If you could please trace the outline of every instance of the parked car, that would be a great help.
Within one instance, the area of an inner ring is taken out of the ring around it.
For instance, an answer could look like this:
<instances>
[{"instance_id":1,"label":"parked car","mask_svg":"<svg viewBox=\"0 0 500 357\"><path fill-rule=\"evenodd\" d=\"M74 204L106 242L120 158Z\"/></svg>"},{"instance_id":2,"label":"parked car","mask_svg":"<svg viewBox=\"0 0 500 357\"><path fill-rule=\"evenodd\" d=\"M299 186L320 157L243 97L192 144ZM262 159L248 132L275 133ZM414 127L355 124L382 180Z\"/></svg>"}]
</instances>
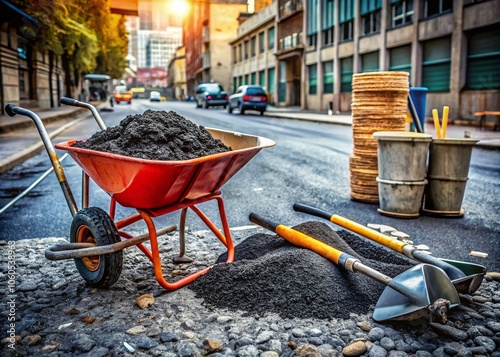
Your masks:
<instances>
[{"instance_id":1,"label":"parked car","mask_svg":"<svg viewBox=\"0 0 500 357\"><path fill-rule=\"evenodd\" d=\"M113 93L114 98L117 104L118 104L122 101L126 102L129 104L131 104L133 96L133 93L127 89L127 87L123 85L124 86L116 86Z\"/></svg>"},{"instance_id":2,"label":"parked car","mask_svg":"<svg viewBox=\"0 0 500 357\"><path fill-rule=\"evenodd\" d=\"M233 109L239 109L240 114L244 114L246 110L254 110L260 112L260 115L263 115L266 110L268 103L268 98L267 94L265 90L262 86L258 85L244 85L239 87L237 91L229 97L228 108L228 112L232 113Z\"/></svg>"},{"instance_id":3,"label":"parked car","mask_svg":"<svg viewBox=\"0 0 500 357\"><path fill-rule=\"evenodd\" d=\"M152 101L156 101L160 102L161 100L161 93L157 91L151 91L149 97L149 99L152 103Z\"/></svg>"},{"instance_id":4,"label":"parked car","mask_svg":"<svg viewBox=\"0 0 500 357\"><path fill-rule=\"evenodd\" d=\"M207 109L211 106L223 106L224 110L226 108L228 101L228 94L224 90L222 86L218 83L201 83L196 88L196 107L198 108L202 107Z\"/></svg>"}]
</instances>

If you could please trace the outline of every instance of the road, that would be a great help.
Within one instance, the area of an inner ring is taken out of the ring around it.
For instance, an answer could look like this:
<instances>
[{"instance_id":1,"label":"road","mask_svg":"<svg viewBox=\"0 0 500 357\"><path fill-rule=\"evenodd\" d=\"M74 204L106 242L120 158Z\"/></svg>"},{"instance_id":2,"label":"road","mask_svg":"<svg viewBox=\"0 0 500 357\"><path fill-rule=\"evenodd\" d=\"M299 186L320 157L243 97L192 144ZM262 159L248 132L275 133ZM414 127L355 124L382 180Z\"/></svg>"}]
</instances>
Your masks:
<instances>
[{"instance_id":1,"label":"road","mask_svg":"<svg viewBox=\"0 0 500 357\"><path fill-rule=\"evenodd\" d=\"M349 126L323 124L260 116L249 112L244 115L230 114L221 108L195 109L195 103L175 102L150 103L144 100L135 100L132 105L115 105L112 112L101 112L103 119L108 126L113 126L130 113L141 113L148 109L173 110L200 125L267 137L277 142L275 147L264 149L235 175L222 189L228 220L231 227L249 226L248 214L254 212L291 226L314 218L292 211L292 205L296 202L303 202L349 218L364 224L373 223L387 224L409 233L414 242L429 245L436 256L484 264L491 270L500 271L500 168L500 152L474 149L464 201L465 218L451 219L422 216L417 219L405 220L383 216L376 212L378 205L355 202L350 199L349 174L349 158L352 149L351 130ZM68 237L71 220L71 216L56 178L52 173L28 196L19 201L16 205L0 216L0 234L3 239L16 240L28 238ZM42 153L0 176L1 206L33 182L39 175L47 170L50 164L46 152ZM54 142L87 137L99 129L93 119L88 119L63 132ZM69 158L63 162L67 177L77 202L81 201L80 193L81 169ZM92 186L91 205L108 209L109 196L96 186ZM189 213L187 227L193 231L204 230L205 226L194 213ZM173 213L156 219L162 224L178 224L178 213ZM216 205L210 202L200 206L210 218L216 217ZM485 259L468 257L471 250L485 252L490 255ZM132 212L132 209L118 209L118 216Z\"/></svg>"}]
</instances>

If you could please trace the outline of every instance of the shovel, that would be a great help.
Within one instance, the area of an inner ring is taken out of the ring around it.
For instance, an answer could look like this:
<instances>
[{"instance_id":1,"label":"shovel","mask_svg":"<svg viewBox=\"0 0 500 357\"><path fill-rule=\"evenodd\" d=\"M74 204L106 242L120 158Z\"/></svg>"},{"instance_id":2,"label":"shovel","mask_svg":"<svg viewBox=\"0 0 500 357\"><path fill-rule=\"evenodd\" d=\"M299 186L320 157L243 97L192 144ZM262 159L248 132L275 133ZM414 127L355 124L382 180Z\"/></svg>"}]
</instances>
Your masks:
<instances>
[{"instance_id":1,"label":"shovel","mask_svg":"<svg viewBox=\"0 0 500 357\"><path fill-rule=\"evenodd\" d=\"M471 294L479 288L487 269L481 265L452 260L437 258L431 255L427 252L419 249L415 246L392 238L341 216L337 215L332 215L325 211L303 204L296 204L292 207L296 211L306 213L323 218L385 246L395 251L403 254L412 259L439 267L445 272L459 293Z\"/></svg>"},{"instance_id":2,"label":"shovel","mask_svg":"<svg viewBox=\"0 0 500 357\"><path fill-rule=\"evenodd\" d=\"M427 264L419 264L392 278L385 275L365 265L358 259L350 255L289 227L271 222L252 212L249 217L250 221L274 232L291 243L302 248L309 249L349 271L354 272L359 272L387 286L379 298L373 313L373 319L377 321L400 320L408 321L425 318L431 321L446 323L448 309L459 305L459 297L452 283L441 269Z\"/></svg>"}]
</instances>

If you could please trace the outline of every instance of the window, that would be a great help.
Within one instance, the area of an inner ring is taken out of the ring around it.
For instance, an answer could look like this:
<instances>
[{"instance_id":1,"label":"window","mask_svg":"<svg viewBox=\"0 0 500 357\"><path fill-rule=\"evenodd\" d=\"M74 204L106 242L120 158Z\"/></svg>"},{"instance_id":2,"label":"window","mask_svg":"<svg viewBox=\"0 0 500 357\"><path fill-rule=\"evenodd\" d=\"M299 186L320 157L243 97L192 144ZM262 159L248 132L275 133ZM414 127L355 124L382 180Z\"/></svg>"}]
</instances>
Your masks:
<instances>
[{"instance_id":1,"label":"window","mask_svg":"<svg viewBox=\"0 0 500 357\"><path fill-rule=\"evenodd\" d=\"M379 51L376 51L361 55L362 67L362 72L375 72L379 71Z\"/></svg>"},{"instance_id":2,"label":"window","mask_svg":"<svg viewBox=\"0 0 500 357\"><path fill-rule=\"evenodd\" d=\"M232 49L233 62L234 64L237 63L237 47L235 46L233 46Z\"/></svg>"},{"instance_id":3,"label":"window","mask_svg":"<svg viewBox=\"0 0 500 357\"><path fill-rule=\"evenodd\" d=\"M308 66L308 81L309 79L308 86L308 93L311 94L317 94L317 66L318 65L314 64Z\"/></svg>"},{"instance_id":4,"label":"window","mask_svg":"<svg viewBox=\"0 0 500 357\"><path fill-rule=\"evenodd\" d=\"M242 51L242 44L239 44L238 47L238 62L241 62L243 60Z\"/></svg>"},{"instance_id":5,"label":"window","mask_svg":"<svg viewBox=\"0 0 500 357\"><path fill-rule=\"evenodd\" d=\"M258 36L259 38L259 53L263 53L265 51L264 32L263 30L262 32L260 32Z\"/></svg>"},{"instance_id":6,"label":"window","mask_svg":"<svg viewBox=\"0 0 500 357\"><path fill-rule=\"evenodd\" d=\"M397 1L393 1L391 9L392 13L391 22L392 20L392 27L402 26L413 23L413 0Z\"/></svg>"},{"instance_id":7,"label":"window","mask_svg":"<svg viewBox=\"0 0 500 357\"><path fill-rule=\"evenodd\" d=\"M251 39L251 57L255 57L256 55L256 38L257 40L256 36L253 36Z\"/></svg>"},{"instance_id":8,"label":"window","mask_svg":"<svg viewBox=\"0 0 500 357\"><path fill-rule=\"evenodd\" d=\"M323 62L323 93L325 94L329 93L333 93L334 87L334 78L333 65L333 61L325 61L327 62Z\"/></svg>"},{"instance_id":9,"label":"window","mask_svg":"<svg viewBox=\"0 0 500 357\"><path fill-rule=\"evenodd\" d=\"M317 44L317 37L318 25L317 21L318 17L318 0L307 0L307 32L308 46L313 46L314 48Z\"/></svg>"},{"instance_id":10,"label":"window","mask_svg":"<svg viewBox=\"0 0 500 357\"><path fill-rule=\"evenodd\" d=\"M268 30L268 49L274 49L275 39L275 29L276 28L272 27Z\"/></svg>"},{"instance_id":11,"label":"window","mask_svg":"<svg viewBox=\"0 0 500 357\"><path fill-rule=\"evenodd\" d=\"M490 29L484 30L483 28L480 32L476 32L468 35L467 67L466 82L466 88L478 90L491 89L500 89L500 59L500 29Z\"/></svg>"},{"instance_id":12,"label":"window","mask_svg":"<svg viewBox=\"0 0 500 357\"><path fill-rule=\"evenodd\" d=\"M378 32L380 31L380 10L382 6L381 4L381 0L361 0L361 10L362 30L362 34L366 35Z\"/></svg>"},{"instance_id":13,"label":"window","mask_svg":"<svg viewBox=\"0 0 500 357\"><path fill-rule=\"evenodd\" d=\"M406 45L404 46L397 47L389 50L389 71L402 71L407 72L411 74L411 45Z\"/></svg>"},{"instance_id":14,"label":"window","mask_svg":"<svg viewBox=\"0 0 500 357\"><path fill-rule=\"evenodd\" d=\"M243 78L241 75L238 79L238 86L244 85L243 84Z\"/></svg>"},{"instance_id":15,"label":"window","mask_svg":"<svg viewBox=\"0 0 500 357\"><path fill-rule=\"evenodd\" d=\"M259 72L259 85L263 86L264 88L265 86L265 70L263 70Z\"/></svg>"},{"instance_id":16,"label":"window","mask_svg":"<svg viewBox=\"0 0 500 357\"><path fill-rule=\"evenodd\" d=\"M247 73L244 77L244 84L247 85L249 84L249 76Z\"/></svg>"},{"instance_id":17,"label":"window","mask_svg":"<svg viewBox=\"0 0 500 357\"><path fill-rule=\"evenodd\" d=\"M437 15L444 13L451 12L453 9L453 0L426 0L425 3L425 17L429 17Z\"/></svg>"},{"instance_id":18,"label":"window","mask_svg":"<svg viewBox=\"0 0 500 357\"><path fill-rule=\"evenodd\" d=\"M249 41L247 40L248 41L244 41L244 58L245 60L248 59L249 55Z\"/></svg>"},{"instance_id":19,"label":"window","mask_svg":"<svg viewBox=\"0 0 500 357\"><path fill-rule=\"evenodd\" d=\"M254 73L251 73L251 83L249 84L257 84L256 81L256 72L252 72Z\"/></svg>"},{"instance_id":20,"label":"window","mask_svg":"<svg viewBox=\"0 0 500 357\"><path fill-rule=\"evenodd\" d=\"M237 77L234 77L233 80L233 86L232 90L234 94L235 93L237 88Z\"/></svg>"},{"instance_id":21,"label":"window","mask_svg":"<svg viewBox=\"0 0 500 357\"><path fill-rule=\"evenodd\" d=\"M422 86L427 87L429 92L449 92L450 86L451 44L450 37L446 37L424 42L423 46L422 79Z\"/></svg>"},{"instance_id":22,"label":"window","mask_svg":"<svg viewBox=\"0 0 500 357\"><path fill-rule=\"evenodd\" d=\"M322 31L321 35L322 39L322 45L324 46L328 45L333 44L334 40L334 0L322 0L321 7L322 14L321 19L321 25Z\"/></svg>"},{"instance_id":23,"label":"window","mask_svg":"<svg viewBox=\"0 0 500 357\"><path fill-rule=\"evenodd\" d=\"M339 13L340 35L340 41L345 41L353 39L353 28L354 12L353 7L354 1L348 0L340 0Z\"/></svg>"},{"instance_id":24,"label":"window","mask_svg":"<svg viewBox=\"0 0 500 357\"><path fill-rule=\"evenodd\" d=\"M268 82L267 86L269 94L270 93L274 93L275 91L275 69L274 67L268 69Z\"/></svg>"},{"instance_id":25,"label":"window","mask_svg":"<svg viewBox=\"0 0 500 357\"><path fill-rule=\"evenodd\" d=\"M342 58L340 63L341 67L341 92L351 92L352 90L352 86L353 64L353 57Z\"/></svg>"}]
</instances>

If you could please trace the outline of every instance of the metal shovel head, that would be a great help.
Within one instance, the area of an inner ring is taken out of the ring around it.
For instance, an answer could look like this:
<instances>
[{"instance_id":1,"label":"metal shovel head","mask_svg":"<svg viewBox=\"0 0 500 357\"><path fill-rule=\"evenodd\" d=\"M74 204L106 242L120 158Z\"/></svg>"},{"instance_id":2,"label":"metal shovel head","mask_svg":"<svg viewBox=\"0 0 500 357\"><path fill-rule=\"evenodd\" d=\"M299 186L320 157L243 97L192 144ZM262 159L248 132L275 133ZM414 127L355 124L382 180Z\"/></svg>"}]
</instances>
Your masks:
<instances>
[{"instance_id":1,"label":"metal shovel head","mask_svg":"<svg viewBox=\"0 0 500 357\"><path fill-rule=\"evenodd\" d=\"M457 279L451 280L458 292L467 294L471 294L475 292L480 286L483 280L485 274L487 270L485 266L480 265L472 263L465 262L446 259L441 258L439 259L449 264L454 266L462 271L465 275L465 277Z\"/></svg>"},{"instance_id":2,"label":"metal shovel head","mask_svg":"<svg viewBox=\"0 0 500 357\"><path fill-rule=\"evenodd\" d=\"M407 321L421 319L433 320L433 315L437 314L432 311L432 305L439 301L447 301L446 309L458 306L460 302L458 294L455 288L444 271L437 267L427 264L420 264L411 268L392 279L382 293L374 309L373 318L376 321L399 320L405 320Z\"/></svg>"}]
</instances>

